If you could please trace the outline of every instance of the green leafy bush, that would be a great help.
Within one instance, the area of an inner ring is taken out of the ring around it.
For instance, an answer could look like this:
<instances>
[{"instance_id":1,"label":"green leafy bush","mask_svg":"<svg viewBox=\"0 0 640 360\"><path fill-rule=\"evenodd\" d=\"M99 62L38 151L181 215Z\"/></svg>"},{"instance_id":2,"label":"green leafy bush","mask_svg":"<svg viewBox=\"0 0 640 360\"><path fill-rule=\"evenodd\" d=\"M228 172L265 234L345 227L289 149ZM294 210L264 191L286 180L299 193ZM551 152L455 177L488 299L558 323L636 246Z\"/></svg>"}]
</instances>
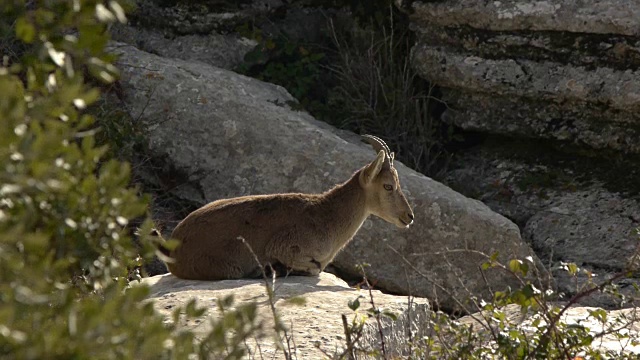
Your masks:
<instances>
[{"instance_id":1,"label":"green leafy bush","mask_svg":"<svg viewBox=\"0 0 640 360\"><path fill-rule=\"evenodd\" d=\"M396 332L404 331L404 339L389 342L398 338L388 337L389 321L384 325L385 319L396 320L397 316L376 305L371 290L368 298L361 295L348 303L348 307L355 312L350 323L343 315L345 338L343 348L332 358L349 359L394 359L398 357L410 359L512 359L516 360L533 359L556 359L573 360L596 359L637 359L640 334L637 330L640 316L634 308L619 312L606 311L600 308L584 308L579 315L573 315L573 320L568 320L565 316L578 301L599 292L603 292L618 295L617 284L628 278L636 268L640 246L632 255L626 269L598 281L592 279L576 288L576 294L560 302L560 295L552 290L541 287L540 283L547 280L544 275L540 274L533 259L512 259L506 264L498 263L497 254L485 255L487 261L479 266L483 272L505 271L519 282L520 286L495 291L492 298L481 300L470 294L471 304L458 303L467 315L462 317L456 317L440 312L431 312L426 318L418 316L414 318L414 311L407 311L406 329L396 328ZM570 276L577 276L581 273L591 274L571 263L561 265ZM377 330L377 344L365 340L366 325ZM421 275L408 259L403 258L404 263ZM370 290L370 285L363 272L363 284ZM442 291L447 292L441 285L434 283ZM410 296L407 302L410 307L413 302Z\"/></svg>"},{"instance_id":2,"label":"green leafy bush","mask_svg":"<svg viewBox=\"0 0 640 360\"><path fill-rule=\"evenodd\" d=\"M0 357L22 359L176 358L183 359L195 354L202 358L238 358L244 351L240 344L248 332L236 332L236 337L213 333L201 341L196 341L193 334L178 330L153 311L152 304L143 302L149 290L142 286L128 288L128 278L143 259L151 257L155 251L152 242L143 236L142 248L135 247L127 224L134 218L145 217L149 200L130 187L130 168L128 164L105 157L108 147L96 145L95 135L102 130L85 110L100 97L100 89L92 84L113 82L119 73L112 64L114 57L104 50L109 38L107 27L110 22L126 20L123 8L117 1L104 2L93 0L63 1L15 1L3 2L0 15L3 43L9 45L0 65L0 250ZM228 314L239 319L224 329L257 329L257 323L249 306ZM174 317L198 315L201 311L191 304L184 309L177 309ZM141 227L141 234L150 233L151 222L147 219Z\"/></svg>"}]
</instances>

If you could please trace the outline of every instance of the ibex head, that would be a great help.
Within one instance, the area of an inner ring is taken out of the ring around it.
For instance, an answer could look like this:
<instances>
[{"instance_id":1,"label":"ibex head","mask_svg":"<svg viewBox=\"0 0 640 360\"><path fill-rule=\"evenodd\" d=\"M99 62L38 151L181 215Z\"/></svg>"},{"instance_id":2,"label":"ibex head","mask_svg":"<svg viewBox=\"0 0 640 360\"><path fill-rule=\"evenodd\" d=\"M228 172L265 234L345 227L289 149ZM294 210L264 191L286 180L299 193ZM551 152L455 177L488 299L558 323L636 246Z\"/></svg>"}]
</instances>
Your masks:
<instances>
[{"instance_id":1,"label":"ibex head","mask_svg":"<svg viewBox=\"0 0 640 360\"><path fill-rule=\"evenodd\" d=\"M378 153L377 158L362 171L360 177L360 181L365 191L366 195L367 207L371 213L401 228L408 227L413 223L414 215L412 209L402 191L396 169L393 165L394 155L384 141L377 137L370 135L363 135L364 140L373 146L374 150Z\"/></svg>"}]
</instances>

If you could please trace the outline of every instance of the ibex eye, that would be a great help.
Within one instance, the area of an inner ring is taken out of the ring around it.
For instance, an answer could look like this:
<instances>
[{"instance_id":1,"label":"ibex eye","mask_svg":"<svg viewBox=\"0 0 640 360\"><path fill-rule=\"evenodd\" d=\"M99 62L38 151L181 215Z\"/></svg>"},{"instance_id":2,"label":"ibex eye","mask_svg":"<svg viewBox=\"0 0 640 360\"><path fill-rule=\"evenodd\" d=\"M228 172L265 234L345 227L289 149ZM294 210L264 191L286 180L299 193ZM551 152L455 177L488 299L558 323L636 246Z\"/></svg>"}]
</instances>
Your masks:
<instances>
[{"instance_id":1,"label":"ibex eye","mask_svg":"<svg viewBox=\"0 0 640 360\"><path fill-rule=\"evenodd\" d=\"M393 189L392 185L386 184L383 185L385 190L389 191L393 190Z\"/></svg>"}]
</instances>

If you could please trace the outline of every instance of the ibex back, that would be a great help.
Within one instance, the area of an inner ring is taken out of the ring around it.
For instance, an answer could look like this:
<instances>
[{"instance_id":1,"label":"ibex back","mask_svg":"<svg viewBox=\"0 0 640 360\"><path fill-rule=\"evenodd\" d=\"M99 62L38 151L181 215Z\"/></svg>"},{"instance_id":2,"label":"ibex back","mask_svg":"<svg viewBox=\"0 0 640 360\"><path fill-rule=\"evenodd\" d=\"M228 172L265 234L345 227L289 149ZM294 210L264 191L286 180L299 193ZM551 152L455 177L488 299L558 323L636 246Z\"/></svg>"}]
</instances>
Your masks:
<instances>
[{"instance_id":1,"label":"ibex back","mask_svg":"<svg viewBox=\"0 0 640 360\"><path fill-rule=\"evenodd\" d=\"M373 214L401 228L407 227L413 223L414 215L402 191L396 170L393 165L394 155L382 140L374 136L364 135L364 139L369 142L377 153L375 160L360 169L348 180L321 194L305 194L295 193L249 196L214 201L192 212L174 229L171 237L181 242L174 251L162 251L174 261L167 263L170 272L179 278L206 280L231 279L260 276L265 269L278 269L280 276L283 272L300 275L317 275L333 260L336 255L354 236L368 216ZM246 245L238 238L246 239Z\"/></svg>"}]
</instances>

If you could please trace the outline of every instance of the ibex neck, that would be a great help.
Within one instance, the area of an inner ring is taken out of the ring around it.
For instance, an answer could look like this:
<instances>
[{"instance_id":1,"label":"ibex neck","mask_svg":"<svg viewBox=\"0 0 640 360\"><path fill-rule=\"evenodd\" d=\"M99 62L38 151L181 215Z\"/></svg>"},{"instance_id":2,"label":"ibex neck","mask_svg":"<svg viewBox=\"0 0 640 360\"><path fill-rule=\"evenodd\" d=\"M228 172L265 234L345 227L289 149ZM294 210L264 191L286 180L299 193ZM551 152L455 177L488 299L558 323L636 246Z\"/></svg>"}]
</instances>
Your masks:
<instances>
[{"instance_id":1,"label":"ibex neck","mask_svg":"<svg viewBox=\"0 0 640 360\"><path fill-rule=\"evenodd\" d=\"M331 228L327 229L336 246L340 248L343 246L353 237L369 214L367 212L365 194L359 182L360 170L347 181L324 193L324 200L321 205L322 211L329 219L328 223L334 224Z\"/></svg>"}]
</instances>

